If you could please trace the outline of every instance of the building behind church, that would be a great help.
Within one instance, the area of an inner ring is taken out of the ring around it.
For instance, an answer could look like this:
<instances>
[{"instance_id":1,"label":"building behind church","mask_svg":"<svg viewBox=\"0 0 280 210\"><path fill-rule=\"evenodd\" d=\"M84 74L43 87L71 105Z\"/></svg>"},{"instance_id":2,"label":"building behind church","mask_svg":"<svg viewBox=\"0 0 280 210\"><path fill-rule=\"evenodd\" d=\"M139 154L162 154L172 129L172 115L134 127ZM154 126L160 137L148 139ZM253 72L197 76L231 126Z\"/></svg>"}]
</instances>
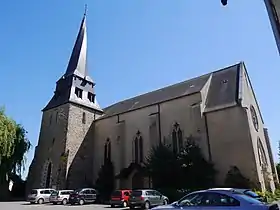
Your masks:
<instances>
[{"instance_id":1,"label":"building behind church","mask_svg":"<svg viewBox=\"0 0 280 210\"><path fill-rule=\"evenodd\" d=\"M97 102L94 89L95 83L88 73L87 66L87 44L86 19L84 15L79 31L65 74L56 83L56 88L53 96L43 110L39 140L35 150L34 158L30 166L27 182L27 190L34 188L46 188L51 187L59 189L68 188L72 189L94 185L100 168L106 159L111 159L115 168L116 182L117 188L133 188L148 187L152 184L147 178L142 176L139 172L151 148L160 142L171 145L174 151L177 152L188 136L192 136L199 145L206 159L214 163L215 167L218 172L216 180L219 185L223 184L227 173L231 166L237 166L244 175L256 184L263 190L274 190L277 178L267 130L264 126L264 121L253 90L246 68L243 62L167 87L122 101L102 109Z\"/></svg>"}]
</instances>

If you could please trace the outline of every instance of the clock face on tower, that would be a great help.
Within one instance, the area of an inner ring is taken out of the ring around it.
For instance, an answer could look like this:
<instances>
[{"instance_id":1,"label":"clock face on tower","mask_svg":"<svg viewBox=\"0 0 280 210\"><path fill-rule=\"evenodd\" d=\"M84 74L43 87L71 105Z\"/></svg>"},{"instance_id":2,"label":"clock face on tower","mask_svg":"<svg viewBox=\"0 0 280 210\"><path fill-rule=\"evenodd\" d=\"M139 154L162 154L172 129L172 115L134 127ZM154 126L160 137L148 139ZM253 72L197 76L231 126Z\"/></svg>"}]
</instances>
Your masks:
<instances>
[{"instance_id":1,"label":"clock face on tower","mask_svg":"<svg viewBox=\"0 0 280 210\"><path fill-rule=\"evenodd\" d=\"M259 125L257 115L254 107L251 105L250 108L251 115L253 124L256 131L260 130L259 129Z\"/></svg>"}]
</instances>

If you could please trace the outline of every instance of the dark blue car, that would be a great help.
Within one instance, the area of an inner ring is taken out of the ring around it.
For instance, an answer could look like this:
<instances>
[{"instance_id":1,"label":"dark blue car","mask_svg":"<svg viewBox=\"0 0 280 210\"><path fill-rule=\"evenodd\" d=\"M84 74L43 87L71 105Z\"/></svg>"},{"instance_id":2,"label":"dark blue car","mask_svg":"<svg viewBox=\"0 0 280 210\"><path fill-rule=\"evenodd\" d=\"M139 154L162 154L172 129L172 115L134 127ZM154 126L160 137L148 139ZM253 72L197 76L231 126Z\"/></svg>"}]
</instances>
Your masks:
<instances>
[{"instance_id":1,"label":"dark blue car","mask_svg":"<svg viewBox=\"0 0 280 210\"><path fill-rule=\"evenodd\" d=\"M274 204L269 205L262 202L243 193L235 191L227 190L222 190L211 189L207 190L196 191L191 193L185 196L179 200L169 205L159 206L152 209L154 210L212 210L279 210L278 205Z\"/></svg>"}]
</instances>

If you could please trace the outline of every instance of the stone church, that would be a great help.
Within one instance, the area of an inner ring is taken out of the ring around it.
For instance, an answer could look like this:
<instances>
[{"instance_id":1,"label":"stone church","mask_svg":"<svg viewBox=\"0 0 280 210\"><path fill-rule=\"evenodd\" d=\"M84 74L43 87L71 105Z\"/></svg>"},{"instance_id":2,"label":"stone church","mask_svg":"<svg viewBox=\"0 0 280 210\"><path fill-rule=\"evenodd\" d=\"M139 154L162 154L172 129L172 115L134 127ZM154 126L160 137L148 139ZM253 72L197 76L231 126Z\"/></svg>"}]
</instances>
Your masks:
<instances>
[{"instance_id":1,"label":"stone church","mask_svg":"<svg viewBox=\"0 0 280 210\"><path fill-rule=\"evenodd\" d=\"M115 168L116 188L128 188L147 187L151 186L151 181L140 173L145 157L149 154L151 147L157 145L161 142L171 145L175 152L181 147L187 137L192 136L200 146L206 159L214 163L218 173L216 179L218 184L223 184L227 173L231 166L237 166L246 177L257 184L262 189L274 190L277 179L268 133L245 66L243 62L182 82L122 101L102 109L97 102L97 94L94 89L95 83L88 73L87 64L87 45L86 16L84 15L72 53L65 74L57 80L54 94L43 110L40 133L33 160L30 166L27 182L27 190L34 188L40 188L73 189L81 187L93 186L98 176L98 172L106 159L111 159Z\"/></svg>"}]
</instances>

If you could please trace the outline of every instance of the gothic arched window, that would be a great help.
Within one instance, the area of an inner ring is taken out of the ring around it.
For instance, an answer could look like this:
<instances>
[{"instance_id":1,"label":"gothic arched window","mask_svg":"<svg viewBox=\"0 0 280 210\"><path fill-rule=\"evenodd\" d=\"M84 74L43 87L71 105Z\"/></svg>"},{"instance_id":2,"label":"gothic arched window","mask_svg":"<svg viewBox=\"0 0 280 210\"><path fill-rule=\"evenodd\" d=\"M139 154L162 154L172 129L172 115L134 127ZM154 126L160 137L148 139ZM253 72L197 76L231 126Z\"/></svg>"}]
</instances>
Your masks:
<instances>
[{"instance_id":1,"label":"gothic arched window","mask_svg":"<svg viewBox=\"0 0 280 210\"><path fill-rule=\"evenodd\" d=\"M134 150L134 159L135 163L140 163L138 162L142 163L144 161L143 144L143 139L139 130L136 134L136 136L133 142L134 146L133 144Z\"/></svg>"},{"instance_id":2,"label":"gothic arched window","mask_svg":"<svg viewBox=\"0 0 280 210\"><path fill-rule=\"evenodd\" d=\"M174 125L172 133L172 143L173 151L174 153L178 153L182 148L183 150L183 139L182 132L180 128L180 125L176 122Z\"/></svg>"},{"instance_id":3,"label":"gothic arched window","mask_svg":"<svg viewBox=\"0 0 280 210\"><path fill-rule=\"evenodd\" d=\"M111 142L109 138L107 138L107 139L104 146L104 163L108 162L106 161L111 161Z\"/></svg>"},{"instance_id":4,"label":"gothic arched window","mask_svg":"<svg viewBox=\"0 0 280 210\"><path fill-rule=\"evenodd\" d=\"M262 167L266 167L268 164L267 159L266 157L264 148L262 143L259 137L258 136L257 144L258 154L259 162L261 166Z\"/></svg>"},{"instance_id":5,"label":"gothic arched window","mask_svg":"<svg viewBox=\"0 0 280 210\"><path fill-rule=\"evenodd\" d=\"M256 131L260 130L259 129L259 124L258 119L254 106L251 105L250 108L251 115L253 124Z\"/></svg>"}]
</instances>

